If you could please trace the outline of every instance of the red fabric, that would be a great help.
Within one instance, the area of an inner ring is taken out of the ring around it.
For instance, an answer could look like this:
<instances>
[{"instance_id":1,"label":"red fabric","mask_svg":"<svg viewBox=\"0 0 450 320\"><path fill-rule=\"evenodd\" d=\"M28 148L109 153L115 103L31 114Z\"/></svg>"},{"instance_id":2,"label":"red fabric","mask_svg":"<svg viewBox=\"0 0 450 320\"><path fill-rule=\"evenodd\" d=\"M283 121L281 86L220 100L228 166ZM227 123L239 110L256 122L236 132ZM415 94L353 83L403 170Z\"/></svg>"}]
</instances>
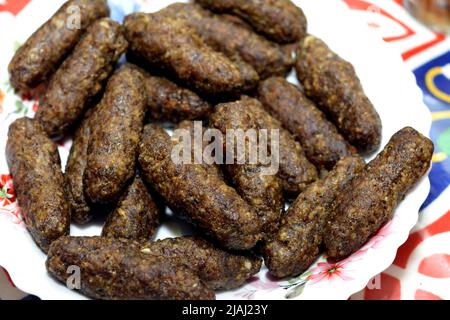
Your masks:
<instances>
[{"instance_id":1,"label":"red fabric","mask_svg":"<svg viewBox=\"0 0 450 320\"><path fill-rule=\"evenodd\" d=\"M5 2L7 3L3 4L0 4L0 11L7 11L13 14L13 15L17 15L30 1L31 0L7 0Z\"/></svg>"},{"instance_id":2,"label":"red fabric","mask_svg":"<svg viewBox=\"0 0 450 320\"><path fill-rule=\"evenodd\" d=\"M376 7L376 12L394 21L402 27L405 31L405 33L399 36L382 38L387 42L391 42L407 38L414 35L416 33L404 23L387 12L371 3L361 0L343 0L349 7L355 10L362 10L367 11L372 10Z\"/></svg>"},{"instance_id":3,"label":"red fabric","mask_svg":"<svg viewBox=\"0 0 450 320\"><path fill-rule=\"evenodd\" d=\"M399 248L394 264L405 269L410 256L416 247L421 243L427 238L437 234L450 231L450 211L449 211L437 220L424 228L411 234L409 237L408 241Z\"/></svg>"},{"instance_id":4,"label":"red fabric","mask_svg":"<svg viewBox=\"0 0 450 320\"><path fill-rule=\"evenodd\" d=\"M370 289L366 287L364 291L364 300L401 300L401 284L400 280L396 279L396 278L381 272L380 277L381 277L380 282L380 288L376 288Z\"/></svg>"},{"instance_id":5,"label":"red fabric","mask_svg":"<svg viewBox=\"0 0 450 320\"><path fill-rule=\"evenodd\" d=\"M399 36L388 37L382 38L387 42L393 42L405 39L415 35L415 31L413 30L403 22L393 16L389 13L370 2L362 0L343 0L351 9L368 11L369 10L376 10L376 12L390 19L400 25L405 31L405 33ZM445 36L443 34L435 33L434 32L435 38L428 42L422 44L416 47L406 51L402 53L402 57L405 61L416 55L441 42L445 40ZM396 1L396 3L402 5L402 0Z\"/></svg>"},{"instance_id":6,"label":"red fabric","mask_svg":"<svg viewBox=\"0 0 450 320\"><path fill-rule=\"evenodd\" d=\"M3 271L3 272L11 285L12 285L12 287L16 288L16 287L13 282L8 272L4 268L0 267L0 270Z\"/></svg>"},{"instance_id":7,"label":"red fabric","mask_svg":"<svg viewBox=\"0 0 450 320\"><path fill-rule=\"evenodd\" d=\"M435 254L427 257L422 260L419 266L419 272L427 276L435 278L450 278L450 255L442 253L443 254Z\"/></svg>"},{"instance_id":8,"label":"red fabric","mask_svg":"<svg viewBox=\"0 0 450 320\"><path fill-rule=\"evenodd\" d=\"M442 298L434 294L424 290L418 289L415 293L415 300L443 300Z\"/></svg>"}]
</instances>

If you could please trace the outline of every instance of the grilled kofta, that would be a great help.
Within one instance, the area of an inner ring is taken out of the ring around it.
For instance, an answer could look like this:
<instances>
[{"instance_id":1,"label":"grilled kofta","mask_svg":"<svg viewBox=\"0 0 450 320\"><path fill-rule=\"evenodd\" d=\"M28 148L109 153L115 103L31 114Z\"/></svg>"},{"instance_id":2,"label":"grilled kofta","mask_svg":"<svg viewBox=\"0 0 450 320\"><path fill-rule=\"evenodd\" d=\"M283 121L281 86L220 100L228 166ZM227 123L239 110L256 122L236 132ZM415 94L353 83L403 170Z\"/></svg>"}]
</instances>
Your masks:
<instances>
[{"instance_id":1,"label":"grilled kofta","mask_svg":"<svg viewBox=\"0 0 450 320\"><path fill-rule=\"evenodd\" d=\"M69 233L70 219L70 208L67 198L58 150L56 145L48 137L40 124L35 120L28 118L20 118L13 122L9 128L6 150L6 159L13 178L14 187L16 191L18 202L28 230L40 248L46 252L52 242L60 237Z\"/></svg>"},{"instance_id":2,"label":"grilled kofta","mask_svg":"<svg viewBox=\"0 0 450 320\"><path fill-rule=\"evenodd\" d=\"M187 120L201 119L205 117L209 114L211 107L208 102L203 99L197 94L191 90L181 86L164 77L152 75L143 69L133 65L133 67L140 71L143 76L144 80L145 89L147 97L147 119L157 121L169 121L173 123L179 123L180 121Z\"/></svg>"},{"instance_id":3,"label":"grilled kofta","mask_svg":"<svg viewBox=\"0 0 450 320\"><path fill-rule=\"evenodd\" d=\"M91 101L102 89L107 78L113 70L117 61L127 47L127 42L123 36L122 27L116 22L108 18L104 18L97 21L91 26L70 55L51 78L42 102L36 114L36 118L40 121L48 134L52 136L67 133L72 126L85 112Z\"/></svg>"},{"instance_id":4,"label":"grilled kofta","mask_svg":"<svg viewBox=\"0 0 450 320\"><path fill-rule=\"evenodd\" d=\"M387 222L391 219L395 208L404 198L406 194L429 169L434 147L433 142L412 128L406 127L393 135L388 143L380 154L366 166L358 176L350 182L338 196L335 201L337 205L333 212L334 217L328 223L324 238L328 256L333 259L340 259L345 257L357 250L376 232Z\"/></svg>"},{"instance_id":5,"label":"grilled kofta","mask_svg":"<svg viewBox=\"0 0 450 320\"><path fill-rule=\"evenodd\" d=\"M307 27L307 21L303 11L290 0L194 0L207 9L218 12L225 13L230 13L239 16L251 25L255 30L276 42L281 43L289 43L301 40L305 36Z\"/></svg>"},{"instance_id":6,"label":"grilled kofta","mask_svg":"<svg viewBox=\"0 0 450 320\"><path fill-rule=\"evenodd\" d=\"M263 104L265 108L270 114L281 122L283 126L293 134L301 144L308 159L319 168L331 169L336 163L341 158L352 154L356 152L355 148L349 145L347 141L342 137L334 125L326 119L325 115L300 91L300 89L283 78L278 77L274 77L261 82L258 88L258 98Z\"/></svg>"},{"instance_id":7,"label":"grilled kofta","mask_svg":"<svg viewBox=\"0 0 450 320\"><path fill-rule=\"evenodd\" d=\"M184 19L196 32L203 40L207 44L216 50L223 53L232 60L239 59L252 66L260 76L260 78L265 78L276 75L281 76L285 75L291 68L294 64L294 60L289 52L279 45L266 39L245 27L230 21L220 15L213 14L197 5L190 3L176 3L165 8L161 12L167 15Z\"/></svg>"},{"instance_id":8,"label":"grilled kofta","mask_svg":"<svg viewBox=\"0 0 450 320\"><path fill-rule=\"evenodd\" d=\"M346 184L362 170L365 164L362 158L357 156L342 158L325 178L312 184L296 198L283 217L278 231L274 234L272 238L265 243L262 250L265 263L271 274L279 278L298 275L307 269L319 256L324 234L326 224L330 218L330 211L337 195L341 193Z\"/></svg>"},{"instance_id":9,"label":"grilled kofta","mask_svg":"<svg viewBox=\"0 0 450 320\"><path fill-rule=\"evenodd\" d=\"M295 141L293 137L287 130L283 129L281 123L267 113L259 101L255 99L244 96L240 100L233 103L221 104L216 109L215 116L211 116L213 126L225 131L228 127L227 126L228 119L236 118L242 121L249 121L246 119L253 119L254 129L261 130L278 130L279 136L278 153L279 151L279 168L277 176L281 179L285 193L291 196L295 196L300 192L306 188L306 186L316 180L318 176L317 170L307 159L299 142ZM270 135L268 133L268 138L269 150L271 144Z\"/></svg>"},{"instance_id":10,"label":"grilled kofta","mask_svg":"<svg viewBox=\"0 0 450 320\"><path fill-rule=\"evenodd\" d=\"M208 151L208 145L212 142L208 135L208 129L204 127L201 121L194 121L184 120L175 127L173 138L181 138L181 142L190 145L191 154L189 161L203 166L208 173L223 178L223 174L219 165L216 160L217 159L215 154L209 154L206 156L210 156L210 159L205 159L205 156ZM189 143L185 142L184 139L188 139ZM183 154L179 155L183 157Z\"/></svg>"},{"instance_id":11,"label":"grilled kofta","mask_svg":"<svg viewBox=\"0 0 450 320\"><path fill-rule=\"evenodd\" d=\"M218 176L208 173L203 166L196 164L185 164L172 156L174 147L177 146L177 142L172 140L168 134L159 126L152 124L145 126L140 147L139 161L143 177L162 197L171 208L176 212L182 213L189 220L199 226L202 230L215 238L224 246L231 249L251 249L262 237L261 230L262 226L255 211L230 187Z\"/></svg>"},{"instance_id":12,"label":"grilled kofta","mask_svg":"<svg viewBox=\"0 0 450 320\"><path fill-rule=\"evenodd\" d=\"M266 159L260 159L259 148L265 148L270 155L269 144L262 146L258 146L259 138L258 133L259 125L257 115L250 106L251 99L234 102L216 105L215 111L210 118L210 126L221 131L226 138L223 142L224 153L227 159L224 167L233 185L244 200L245 200L257 211L258 215L262 222L264 231L270 234L276 230L284 207L283 186L281 179L277 175L277 170L279 167L279 163L266 163ZM278 158L272 158L273 162L279 162ZM231 131L233 129L234 135L230 135ZM270 167L276 170L270 172Z\"/></svg>"},{"instance_id":13,"label":"grilled kofta","mask_svg":"<svg viewBox=\"0 0 450 320\"><path fill-rule=\"evenodd\" d=\"M248 85L255 86L259 78L255 70L252 74L243 74L239 67L223 54L215 51L204 43L191 27L181 19L168 17L157 13L150 14L142 13L134 13L126 17L124 24L132 55L168 71L181 81L193 88L206 94L236 93L249 89Z\"/></svg>"},{"instance_id":14,"label":"grilled kofta","mask_svg":"<svg viewBox=\"0 0 450 320\"><path fill-rule=\"evenodd\" d=\"M35 87L48 78L51 73L55 71L63 60L75 46L85 31L92 23L98 19L109 15L109 9L105 0L70 0L65 3L53 16L28 38L24 45L19 48L12 59L8 67L11 83L17 89L27 89ZM77 13L77 19L74 19L74 13ZM72 24L79 21L79 25L72 25Z\"/></svg>"},{"instance_id":15,"label":"grilled kofta","mask_svg":"<svg viewBox=\"0 0 450 320\"><path fill-rule=\"evenodd\" d=\"M131 299L157 299L186 300L215 299L215 294L198 276L193 270L172 262L169 258L161 256L152 256L146 253L142 243L133 240L102 237L63 237L53 243L48 253L46 264L48 272L54 277L65 284L73 274L69 268L78 267L80 272L79 292L95 299L114 299L118 300Z\"/></svg>"},{"instance_id":16,"label":"grilled kofta","mask_svg":"<svg viewBox=\"0 0 450 320\"><path fill-rule=\"evenodd\" d=\"M129 181L134 176L137 155L146 107L146 99L142 75L133 68L124 65L112 76L108 82L105 93L100 103L96 108L93 114L97 122L92 126L88 146L88 152L87 165L84 177L85 191L90 200L94 203L109 203L117 201Z\"/></svg>"},{"instance_id":17,"label":"grilled kofta","mask_svg":"<svg viewBox=\"0 0 450 320\"><path fill-rule=\"evenodd\" d=\"M133 181L128 187L120 198L116 207L109 215L102 230L102 236L107 237L124 238L139 241L148 241L155 233L159 224L161 212L159 207L154 198L149 191L138 173Z\"/></svg>"},{"instance_id":18,"label":"grilled kofta","mask_svg":"<svg viewBox=\"0 0 450 320\"><path fill-rule=\"evenodd\" d=\"M296 65L297 77L302 84L306 95L311 98L334 123L338 129L351 145L357 148L360 153L365 154L375 151L380 146L382 125L379 115L365 93L353 66L335 53L321 40L312 36L308 36L301 42L297 51L297 61Z\"/></svg>"},{"instance_id":19,"label":"grilled kofta","mask_svg":"<svg viewBox=\"0 0 450 320\"><path fill-rule=\"evenodd\" d=\"M215 290L231 289L239 287L247 280L259 271L262 263L261 259L249 253L232 253L224 250L197 236L183 236L185 237L171 238L143 244L141 251L151 256L157 256L169 258L178 265L187 267L195 272L200 278L204 282L211 288Z\"/></svg>"},{"instance_id":20,"label":"grilled kofta","mask_svg":"<svg viewBox=\"0 0 450 320\"><path fill-rule=\"evenodd\" d=\"M93 216L93 212L91 209L91 205L85 194L84 174L87 166L88 150L88 145L91 132L91 126L97 123L92 119L95 108L88 111L83 120L75 132L72 144L66 164L64 176L68 199L71 209L71 220L79 224L84 224L92 220Z\"/></svg>"}]
</instances>

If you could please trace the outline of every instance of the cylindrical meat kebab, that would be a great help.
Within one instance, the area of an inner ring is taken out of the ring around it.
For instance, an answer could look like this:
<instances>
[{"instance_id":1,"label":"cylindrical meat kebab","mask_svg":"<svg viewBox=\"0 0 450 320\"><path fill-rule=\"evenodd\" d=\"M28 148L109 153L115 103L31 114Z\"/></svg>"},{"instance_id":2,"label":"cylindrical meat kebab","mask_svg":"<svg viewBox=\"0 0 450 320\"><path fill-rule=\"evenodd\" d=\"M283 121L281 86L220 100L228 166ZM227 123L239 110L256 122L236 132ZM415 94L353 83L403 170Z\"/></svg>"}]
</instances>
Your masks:
<instances>
[{"instance_id":1,"label":"cylindrical meat kebab","mask_svg":"<svg viewBox=\"0 0 450 320\"><path fill-rule=\"evenodd\" d=\"M184 19L196 32L203 40L207 44L216 50L223 53L232 60L239 59L252 66L260 76L261 78L265 78L277 75L281 76L286 74L290 70L294 63L291 53L286 50L281 46L264 38L254 32L250 29L230 21L220 15L214 14L193 3L176 3L165 8L161 12L169 16L173 16Z\"/></svg>"},{"instance_id":2,"label":"cylindrical meat kebab","mask_svg":"<svg viewBox=\"0 0 450 320\"><path fill-rule=\"evenodd\" d=\"M214 291L205 284L193 270L184 266L175 264L168 257L154 256L145 253L142 243L133 240L102 237L63 237L53 243L49 251L46 263L47 271L58 280L66 284L71 275L69 267L74 266L79 268L80 274L79 290L84 294L95 299L135 300L152 299L189 300L215 299Z\"/></svg>"},{"instance_id":3,"label":"cylindrical meat kebab","mask_svg":"<svg viewBox=\"0 0 450 320\"><path fill-rule=\"evenodd\" d=\"M303 11L290 0L194 0L199 4L206 8L216 12L229 13L239 16L250 24L255 30L276 42L281 43L290 43L301 40L305 36L307 27L307 21Z\"/></svg>"},{"instance_id":4,"label":"cylindrical meat kebab","mask_svg":"<svg viewBox=\"0 0 450 320\"><path fill-rule=\"evenodd\" d=\"M269 149L268 145L258 146L258 134L259 124L256 118L258 115L245 103L252 101L249 99L235 102L220 104L216 106L215 111L210 118L210 126L214 128L219 129L226 138L223 142L224 152L228 157L232 157L232 163L228 163L224 166L233 185L244 200L246 200L257 212L263 224L264 231L269 234L275 231L278 227L279 221L284 207L283 186L281 179L277 176L277 172L269 172L268 170L270 165L275 165L275 169L279 169L279 164L269 163L262 163L262 159L259 159L258 147ZM250 162L252 157L251 152L255 152L257 157L254 162ZM235 136L229 136L230 130L235 130ZM229 139L233 139L236 142L231 145ZM238 135L240 130L243 134L240 138ZM250 133L254 133L254 139L251 138ZM280 159L272 159L276 162ZM228 150L229 146L233 150Z\"/></svg>"},{"instance_id":5,"label":"cylindrical meat kebab","mask_svg":"<svg viewBox=\"0 0 450 320\"><path fill-rule=\"evenodd\" d=\"M325 178L312 184L303 192L297 198L291 205L282 219L279 230L265 244L263 248L263 256L270 273L279 278L298 275L306 270L319 256L326 224L330 218L330 211L337 195L341 193L346 184L362 170L365 164L362 158L356 156L342 158Z\"/></svg>"},{"instance_id":6,"label":"cylindrical meat kebab","mask_svg":"<svg viewBox=\"0 0 450 320\"><path fill-rule=\"evenodd\" d=\"M126 17L124 24L127 38L130 43L130 50L136 56L147 61L151 64L167 70L174 75L181 81L201 92L208 94L237 93L250 88L249 84L254 87L259 79L257 72L243 74L239 67L223 54L215 51L204 43L191 27L181 19L168 17L161 14L134 13Z\"/></svg>"},{"instance_id":7,"label":"cylindrical meat kebab","mask_svg":"<svg viewBox=\"0 0 450 320\"><path fill-rule=\"evenodd\" d=\"M138 174L137 174L133 181L128 187L119 200L115 209L109 215L102 230L102 236L107 237L124 238L139 241L148 241L155 233L159 225L161 212L154 198L151 194Z\"/></svg>"},{"instance_id":8,"label":"cylindrical meat kebab","mask_svg":"<svg viewBox=\"0 0 450 320\"><path fill-rule=\"evenodd\" d=\"M342 259L357 250L376 232L387 222L391 219L395 208L404 198L407 193L429 169L434 148L432 141L410 127L405 127L393 135L381 153L365 167L359 175L349 183L336 199L336 207L333 212L333 218L328 223L324 238L328 256L333 259Z\"/></svg>"},{"instance_id":9,"label":"cylindrical meat kebab","mask_svg":"<svg viewBox=\"0 0 450 320\"><path fill-rule=\"evenodd\" d=\"M145 179L165 200L167 204L177 212L183 213L190 221L198 225L202 230L215 238L224 246L231 249L240 249L244 250L252 248L262 237L261 231L262 226L255 211L230 187L219 177L213 174L209 174L201 165L193 164L175 163L172 156L173 148L177 145L163 129L155 124L145 126L140 149L139 162L142 170L142 174Z\"/></svg>"},{"instance_id":10,"label":"cylindrical meat kebab","mask_svg":"<svg viewBox=\"0 0 450 320\"><path fill-rule=\"evenodd\" d=\"M381 120L377 112L365 93L358 77L352 65L337 55L321 40L312 36L308 36L301 42L297 52L296 70L298 79L303 85L306 95L312 99L333 122L349 143L357 148L360 153L366 154L374 151L380 146L381 138Z\"/></svg>"},{"instance_id":11,"label":"cylindrical meat kebab","mask_svg":"<svg viewBox=\"0 0 450 320\"><path fill-rule=\"evenodd\" d=\"M104 18L97 21L91 26L70 55L51 78L42 102L36 114L36 118L42 123L44 128L49 135L60 135L66 133L72 126L85 112L93 98L103 89L103 85L115 66L118 60L127 47L127 42L124 38L121 25L108 18Z\"/></svg>"},{"instance_id":12,"label":"cylindrical meat kebab","mask_svg":"<svg viewBox=\"0 0 450 320\"><path fill-rule=\"evenodd\" d=\"M92 23L98 19L109 15L109 9L105 0L70 0L65 3L53 16L28 38L24 45L19 48L15 54L8 67L11 83L17 89L27 89L35 87L45 80L50 74L56 70L62 61L70 52L75 46L85 31Z\"/></svg>"},{"instance_id":13,"label":"cylindrical meat kebab","mask_svg":"<svg viewBox=\"0 0 450 320\"><path fill-rule=\"evenodd\" d=\"M155 76L136 66L133 66L142 73L144 81L145 89L147 96L147 119L157 121L169 121L175 123L185 120L189 120L200 119L206 117L212 109L208 102L204 100L195 93L189 89L182 87L168 79L160 76Z\"/></svg>"},{"instance_id":14,"label":"cylindrical meat kebab","mask_svg":"<svg viewBox=\"0 0 450 320\"><path fill-rule=\"evenodd\" d=\"M315 165L320 168L331 169L336 163L341 158L352 154L356 152L355 148L349 145L347 141L342 137L334 125L328 121L323 113L307 98L303 94L300 89L283 78L278 77L274 77L261 82L258 89L258 96L267 111L295 136L302 146L308 159Z\"/></svg>"},{"instance_id":15,"label":"cylindrical meat kebab","mask_svg":"<svg viewBox=\"0 0 450 320\"><path fill-rule=\"evenodd\" d=\"M37 121L29 118L21 118L10 124L6 149L6 157L9 168L13 176L13 181L21 211L27 228L35 241L42 250L46 252L53 241L64 235L69 235L70 219L70 207L68 202L64 184L64 179L61 169L60 159L56 144L49 139L42 127Z\"/></svg>"},{"instance_id":16,"label":"cylindrical meat kebab","mask_svg":"<svg viewBox=\"0 0 450 320\"><path fill-rule=\"evenodd\" d=\"M105 93L100 103L96 108L93 115L97 121L91 130L88 147L88 156L84 179L86 194L93 203L109 203L117 201L129 181L135 174L135 167L146 107L146 99L143 80L141 74L133 68L124 65L112 76L108 82Z\"/></svg>"}]
</instances>

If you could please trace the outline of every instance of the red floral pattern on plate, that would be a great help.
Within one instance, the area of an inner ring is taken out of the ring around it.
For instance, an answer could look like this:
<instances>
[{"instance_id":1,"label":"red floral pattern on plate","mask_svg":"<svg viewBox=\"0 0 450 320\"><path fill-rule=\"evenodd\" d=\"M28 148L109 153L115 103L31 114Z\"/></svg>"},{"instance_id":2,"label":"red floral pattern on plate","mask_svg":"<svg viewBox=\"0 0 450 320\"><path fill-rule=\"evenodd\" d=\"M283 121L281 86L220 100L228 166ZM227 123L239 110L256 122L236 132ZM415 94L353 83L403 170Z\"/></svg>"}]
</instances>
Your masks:
<instances>
[{"instance_id":1,"label":"red floral pattern on plate","mask_svg":"<svg viewBox=\"0 0 450 320\"><path fill-rule=\"evenodd\" d=\"M7 174L2 174L0 177L0 213L5 213L9 215L12 219L13 223L17 224L21 224L23 221L20 208L17 203L14 189L13 182L11 175Z\"/></svg>"},{"instance_id":2,"label":"red floral pattern on plate","mask_svg":"<svg viewBox=\"0 0 450 320\"><path fill-rule=\"evenodd\" d=\"M6 95L4 91L0 89L0 115L3 111L3 103Z\"/></svg>"},{"instance_id":3,"label":"red floral pattern on plate","mask_svg":"<svg viewBox=\"0 0 450 320\"><path fill-rule=\"evenodd\" d=\"M5 205L11 204L11 203L15 202L16 197L15 194L11 175L0 175L0 204Z\"/></svg>"}]
</instances>

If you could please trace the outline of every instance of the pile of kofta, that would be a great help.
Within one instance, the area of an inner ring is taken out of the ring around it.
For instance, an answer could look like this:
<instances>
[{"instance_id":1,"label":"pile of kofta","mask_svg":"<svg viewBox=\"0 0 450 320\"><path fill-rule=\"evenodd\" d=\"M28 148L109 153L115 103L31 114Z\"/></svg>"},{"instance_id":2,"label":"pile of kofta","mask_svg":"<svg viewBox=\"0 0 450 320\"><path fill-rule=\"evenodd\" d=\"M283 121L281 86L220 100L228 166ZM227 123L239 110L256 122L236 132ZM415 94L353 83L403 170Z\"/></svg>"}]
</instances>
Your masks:
<instances>
[{"instance_id":1,"label":"pile of kofta","mask_svg":"<svg viewBox=\"0 0 450 320\"><path fill-rule=\"evenodd\" d=\"M214 291L239 287L260 270L263 259L271 274L280 278L302 274L324 251L329 259L339 260L357 250L391 218L395 208L405 195L428 170L433 150L433 143L410 126L398 131L375 159L366 164L361 156L375 152L380 146L382 129L379 115L365 94L352 65L338 56L321 40L307 33L307 22L302 10L288 0L197 0L192 3L175 3L155 13L134 13L127 16L122 25L108 18L109 9L105 0L71 0L64 4L16 53L9 65L11 83L19 92L43 85L46 89L35 117L18 119L10 125L6 153L8 163L27 228L37 244L48 256L46 265L50 274L64 283L70 275L66 269L74 264L81 269L81 292L90 297L102 299L214 299ZM202 120L202 133L211 127L225 134L230 129L279 130L279 171L267 175L265 163L219 164L198 163L186 164L173 163L171 152L180 142L169 135L160 124L169 123L195 136L194 120ZM152 241L165 206L197 227L199 235ZM108 214L100 237L77 237L69 235L70 223L86 224L106 210ZM74 142L63 174L55 139L72 134ZM71 28L67 25L72 5L79 8L80 28ZM300 86L289 83L284 77L295 66ZM125 54L128 62L118 66L120 57ZM286 199L294 201L285 212Z\"/></svg>"}]
</instances>

